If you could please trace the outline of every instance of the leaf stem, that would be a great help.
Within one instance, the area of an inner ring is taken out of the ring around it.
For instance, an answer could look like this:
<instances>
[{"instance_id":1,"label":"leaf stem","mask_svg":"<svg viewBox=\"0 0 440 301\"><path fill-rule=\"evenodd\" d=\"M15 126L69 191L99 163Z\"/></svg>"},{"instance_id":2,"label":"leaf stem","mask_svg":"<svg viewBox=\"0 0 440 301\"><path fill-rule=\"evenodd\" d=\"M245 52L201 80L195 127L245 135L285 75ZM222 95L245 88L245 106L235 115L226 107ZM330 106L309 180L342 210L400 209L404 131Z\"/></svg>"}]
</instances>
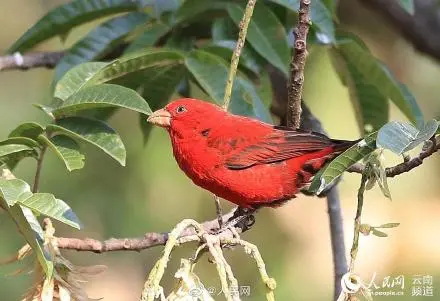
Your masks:
<instances>
[{"instance_id":1,"label":"leaf stem","mask_svg":"<svg viewBox=\"0 0 440 301\"><path fill-rule=\"evenodd\" d=\"M42 168L43 164L42 165L44 157L47 150L47 146L43 146L43 147L40 152L40 154L37 161L36 173L35 174L33 186L32 191L33 193L37 193L39 191L41 172Z\"/></svg>"},{"instance_id":2,"label":"leaf stem","mask_svg":"<svg viewBox=\"0 0 440 301\"><path fill-rule=\"evenodd\" d=\"M231 63L229 71L228 78L225 89L224 98L223 109L227 111L229 106L231 97L234 78L236 74L241 53L242 49L244 46L246 38L248 26L250 22L256 2L256 0L249 0L246 7L245 12L239 26L240 28L237 43L235 48L231 59Z\"/></svg>"}]
</instances>

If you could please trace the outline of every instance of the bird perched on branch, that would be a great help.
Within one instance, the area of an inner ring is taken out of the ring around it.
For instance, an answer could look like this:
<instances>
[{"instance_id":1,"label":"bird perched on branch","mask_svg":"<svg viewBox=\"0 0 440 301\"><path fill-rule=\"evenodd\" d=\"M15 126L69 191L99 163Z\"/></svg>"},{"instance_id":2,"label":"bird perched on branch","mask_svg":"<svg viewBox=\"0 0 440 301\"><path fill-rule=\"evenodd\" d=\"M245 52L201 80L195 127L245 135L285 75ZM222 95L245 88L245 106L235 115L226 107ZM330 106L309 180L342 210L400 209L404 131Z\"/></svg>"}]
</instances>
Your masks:
<instances>
[{"instance_id":1,"label":"bird perched on branch","mask_svg":"<svg viewBox=\"0 0 440 301\"><path fill-rule=\"evenodd\" d=\"M179 166L195 184L243 208L256 209L263 206L276 207L291 199L310 182L312 178L326 163L358 141L333 140L321 134L270 125L251 118L234 115L223 110L217 106L201 100L184 98L176 100L149 116L148 121L167 130L171 139L174 156Z\"/></svg>"}]
</instances>

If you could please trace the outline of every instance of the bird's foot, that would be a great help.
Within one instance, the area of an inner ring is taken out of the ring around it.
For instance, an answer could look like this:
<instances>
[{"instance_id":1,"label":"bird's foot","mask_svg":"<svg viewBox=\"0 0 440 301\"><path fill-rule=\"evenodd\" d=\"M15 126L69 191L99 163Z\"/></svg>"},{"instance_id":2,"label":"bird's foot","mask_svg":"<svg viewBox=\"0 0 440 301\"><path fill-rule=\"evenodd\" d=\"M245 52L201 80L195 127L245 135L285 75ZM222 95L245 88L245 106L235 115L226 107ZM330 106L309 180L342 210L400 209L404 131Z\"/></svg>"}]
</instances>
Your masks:
<instances>
[{"instance_id":1,"label":"bird's foot","mask_svg":"<svg viewBox=\"0 0 440 301\"><path fill-rule=\"evenodd\" d=\"M237 209L228 221L222 225L219 229L215 229L211 231L211 235L212 234L216 235L229 229L233 229L236 233L235 228L240 228L243 232L249 229L255 222L255 216L253 215L256 211L256 209L239 207Z\"/></svg>"}]
</instances>

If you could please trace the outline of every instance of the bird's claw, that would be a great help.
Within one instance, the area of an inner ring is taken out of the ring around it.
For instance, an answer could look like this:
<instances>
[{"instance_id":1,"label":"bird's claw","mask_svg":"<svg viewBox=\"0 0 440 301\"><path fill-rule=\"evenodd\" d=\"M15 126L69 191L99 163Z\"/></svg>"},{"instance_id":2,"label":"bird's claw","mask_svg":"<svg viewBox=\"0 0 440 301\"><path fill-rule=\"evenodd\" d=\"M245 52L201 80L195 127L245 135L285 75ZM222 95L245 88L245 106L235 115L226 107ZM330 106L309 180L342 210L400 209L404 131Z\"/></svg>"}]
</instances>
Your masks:
<instances>
[{"instance_id":1,"label":"bird's claw","mask_svg":"<svg viewBox=\"0 0 440 301\"><path fill-rule=\"evenodd\" d=\"M255 217L253 214L257 210L253 209L250 209L238 207L231 218L218 229L214 229L210 231L210 234L217 235L227 230L237 233L236 228L240 228L243 232L249 229L255 222Z\"/></svg>"}]
</instances>

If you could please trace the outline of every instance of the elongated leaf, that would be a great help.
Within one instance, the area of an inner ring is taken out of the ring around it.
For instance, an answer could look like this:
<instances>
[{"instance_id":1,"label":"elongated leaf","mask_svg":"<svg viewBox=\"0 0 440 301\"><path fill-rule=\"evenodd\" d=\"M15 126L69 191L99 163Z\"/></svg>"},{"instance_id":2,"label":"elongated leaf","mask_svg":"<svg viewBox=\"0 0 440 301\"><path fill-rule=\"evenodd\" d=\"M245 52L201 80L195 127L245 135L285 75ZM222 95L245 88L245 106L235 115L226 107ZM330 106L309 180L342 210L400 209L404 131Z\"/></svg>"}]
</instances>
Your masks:
<instances>
[{"instance_id":1,"label":"elongated leaf","mask_svg":"<svg viewBox=\"0 0 440 301\"><path fill-rule=\"evenodd\" d=\"M223 102L224 92L228 74L228 63L221 58L210 53L199 50L192 52L187 58L185 62L187 67L200 85L214 101L221 105ZM270 115L267 109L264 105L255 88L252 83L247 80L244 76L238 74L234 83L231 98L230 111L236 114L256 117L263 121L271 123Z\"/></svg>"},{"instance_id":2,"label":"elongated leaf","mask_svg":"<svg viewBox=\"0 0 440 301\"><path fill-rule=\"evenodd\" d=\"M50 139L43 135L40 135L40 141L41 141L54 151L57 156L63 161L67 169L70 171L83 168L84 164L85 156L80 152L80 148L77 142L73 139L67 136L63 135L58 135L50 138Z\"/></svg>"},{"instance_id":3,"label":"elongated leaf","mask_svg":"<svg viewBox=\"0 0 440 301\"><path fill-rule=\"evenodd\" d=\"M70 117L58 120L57 119L57 124L51 124L46 127L50 131L57 132L68 136L75 139L79 139L90 144L94 145L102 150L117 161L123 166L125 166L126 152L123 142L117 133L107 124L101 121L82 117Z\"/></svg>"},{"instance_id":4,"label":"elongated leaf","mask_svg":"<svg viewBox=\"0 0 440 301\"><path fill-rule=\"evenodd\" d=\"M376 149L376 141L377 131L367 136L362 140L356 144L345 151L334 159L328 164L316 175L314 177L309 189L309 192L319 194L323 191L330 185L346 170L354 164L362 159L371 153Z\"/></svg>"},{"instance_id":5,"label":"elongated leaf","mask_svg":"<svg viewBox=\"0 0 440 301\"><path fill-rule=\"evenodd\" d=\"M178 8L181 4L181 0L140 0L142 1L144 6L152 6L152 9L156 18L160 18L165 12L171 12L177 10Z\"/></svg>"},{"instance_id":6,"label":"elongated leaf","mask_svg":"<svg viewBox=\"0 0 440 301\"><path fill-rule=\"evenodd\" d=\"M7 144L5 145L0 145L0 157L8 156L8 155L24 151L30 151L34 150L30 147L26 145L18 144Z\"/></svg>"},{"instance_id":7,"label":"elongated leaf","mask_svg":"<svg viewBox=\"0 0 440 301\"><path fill-rule=\"evenodd\" d=\"M112 62L112 63L104 65L98 65L101 63L88 63L78 66L67 72L57 85L54 93L55 97L65 100L70 96L84 87L108 82L122 77L134 72L154 67L167 66L174 64L181 64L184 59L183 55L179 52L169 50L160 49L156 50L149 50L130 54Z\"/></svg>"},{"instance_id":8,"label":"elongated leaf","mask_svg":"<svg viewBox=\"0 0 440 301\"><path fill-rule=\"evenodd\" d=\"M439 126L437 120L429 120L422 128L418 129L408 123L404 123L396 121L392 121L381 128L378 133L377 142L377 146L388 149L399 155L409 151L425 141L430 139L436 132Z\"/></svg>"},{"instance_id":9,"label":"elongated leaf","mask_svg":"<svg viewBox=\"0 0 440 301\"><path fill-rule=\"evenodd\" d=\"M415 10L414 7L414 0L398 0L398 1L402 8L404 8L409 14L413 15Z\"/></svg>"},{"instance_id":10,"label":"elongated leaf","mask_svg":"<svg viewBox=\"0 0 440 301\"><path fill-rule=\"evenodd\" d=\"M20 232L37 256L38 261L42 267L44 271L47 278L51 278L52 277L54 265L51 257L49 253L45 251L44 245L43 230L40 225L37 219L31 210L25 207L20 206L19 204L15 204L15 205L8 209L8 212L15 222Z\"/></svg>"},{"instance_id":11,"label":"elongated leaf","mask_svg":"<svg viewBox=\"0 0 440 301\"><path fill-rule=\"evenodd\" d=\"M40 124L32 122L28 122L20 125L16 128L10 132L9 137L26 137L31 139L36 140L39 135L44 132L44 129Z\"/></svg>"},{"instance_id":12,"label":"elongated leaf","mask_svg":"<svg viewBox=\"0 0 440 301\"><path fill-rule=\"evenodd\" d=\"M408 90L398 82L385 66L376 59L356 36L349 34L340 34L340 43L336 46L340 53L348 64L355 66L364 79L369 81L365 83L376 87L383 96L392 100L396 105L406 116L411 122L420 124L423 120L423 115L417 103Z\"/></svg>"},{"instance_id":13,"label":"elongated leaf","mask_svg":"<svg viewBox=\"0 0 440 301\"><path fill-rule=\"evenodd\" d=\"M28 146L32 148L36 148L40 147L40 144L34 140L26 137L13 137L0 141L0 145L15 144L19 144Z\"/></svg>"},{"instance_id":14,"label":"elongated leaf","mask_svg":"<svg viewBox=\"0 0 440 301\"><path fill-rule=\"evenodd\" d=\"M381 94L377 87L371 84L367 78L358 70L357 66L348 61L346 61L344 56L337 50L332 50L331 55L332 61L342 80L349 90L349 95L355 109L358 123L361 133L370 133L379 130L384 124L388 122L389 114L389 103L387 98Z\"/></svg>"},{"instance_id":15,"label":"elongated leaf","mask_svg":"<svg viewBox=\"0 0 440 301\"><path fill-rule=\"evenodd\" d=\"M219 18L215 19L212 25L211 32L213 42L216 42L226 40L235 40L238 34L238 30L234 23L230 18L231 17L225 17L223 18Z\"/></svg>"},{"instance_id":16,"label":"elongated leaf","mask_svg":"<svg viewBox=\"0 0 440 301\"><path fill-rule=\"evenodd\" d=\"M81 110L108 107L117 107L130 109L147 115L151 114L151 109L145 100L135 91L118 85L110 84L101 84L101 85L85 87L65 100L60 107L56 108L52 113L57 118L71 114Z\"/></svg>"},{"instance_id":17,"label":"elongated leaf","mask_svg":"<svg viewBox=\"0 0 440 301\"><path fill-rule=\"evenodd\" d=\"M31 196L27 198L18 201L21 205L28 208L37 213L50 217L70 226L75 228L80 229L80 223L77 217L70 207L63 201L55 198L52 194L46 193L36 193Z\"/></svg>"},{"instance_id":18,"label":"elongated leaf","mask_svg":"<svg viewBox=\"0 0 440 301\"><path fill-rule=\"evenodd\" d=\"M125 37L137 27L149 20L149 16L146 14L136 12L111 19L103 23L95 28L83 38L70 48L65 55L57 65L55 71L55 81L58 81L64 73L73 67L82 63L94 60L102 57L123 41Z\"/></svg>"},{"instance_id":19,"label":"elongated leaf","mask_svg":"<svg viewBox=\"0 0 440 301\"><path fill-rule=\"evenodd\" d=\"M99 70L108 65L110 63L98 62L91 62L82 64L73 68L62 77L55 86L54 97L61 100L65 100L66 99L84 86L87 81Z\"/></svg>"},{"instance_id":20,"label":"elongated leaf","mask_svg":"<svg viewBox=\"0 0 440 301\"><path fill-rule=\"evenodd\" d=\"M257 2L253 15L248 28L247 39L254 49L269 62L282 71L287 75L290 53L287 38L287 34L283 26L272 11L266 7L263 3ZM230 3L227 8L230 16L236 24L238 27L244 14L244 6L242 5Z\"/></svg>"},{"instance_id":21,"label":"elongated leaf","mask_svg":"<svg viewBox=\"0 0 440 301\"><path fill-rule=\"evenodd\" d=\"M159 22L150 25L135 39L125 51L124 54L127 54L142 50L142 49L154 46L159 40L162 37L171 29L168 25Z\"/></svg>"},{"instance_id":22,"label":"elongated leaf","mask_svg":"<svg viewBox=\"0 0 440 301\"><path fill-rule=\"evenodd\" d=\"M327 40L329 44L335 41L335 30L331 11L323 1L324 0L312 0L311 3L310 13L311 15L312 26L317 28L317 31L320 33L322 40ZM270 1L281 5L297 13L299 9L299 0L270 0ZM325 34L325 38L321 36Z\"/></svg>"},{"instance_id":23,"label":"elongated leaf","mask_svg":"<svg viewBox=\"0 0 440 301\"><path fill-rule=\"evenodd\" d=\"M185 21L189 22L197 16L204 14L208 11L217 10L222 10L226 9L226 2L218 1L193 0L192 0L186 0L179 8L176 12L175 17L175 23L181 23Z\"/></svg>"},{"instance_id":24,"label":"elongated leaf","mask_svg":"<svg viewBox=\"0 0 440 301\"><path fill-rule=\"evenodd\" d=\"M221 57L227 61L230 61L234 50L236 45L236 41L230 40L220 40L222 41L217 41L212 44L208 44L201 48L200 49L204 51L209 52ZM239 62L239 67L246 68L256 74L259 74L261 68L264 64L264 60L250 48L244 47L241 54Z\"/></svg>"},{"instance_id":25,"label":"elongated leaf","mask_svg":"<svg viewBox=\"0 0 440 301\"><path fill-rule=\"evenodd\" d=\"M25 199L32 195L30 187L25 181L18 179L8 179L10 180L0 178L0 197L5 200L9 207L12 206L21 199Z\"/></svg>"},{"instance_id":26,"label":"elongated leaf","mask_svg":"<svg viewBox=\"0 0 440 301\"><path fill-rule=\"evenodd\" d=\"M23 52L37 44L45 40L58 35L64 35L71 29L76 26L107 15L126 11L135 10L137 7L137 2L132 0L74 0L72 2L59 6L51 11L42 18L12 45L8 51L10 53L18 51Z\"/></svg>"}]
</instances>

